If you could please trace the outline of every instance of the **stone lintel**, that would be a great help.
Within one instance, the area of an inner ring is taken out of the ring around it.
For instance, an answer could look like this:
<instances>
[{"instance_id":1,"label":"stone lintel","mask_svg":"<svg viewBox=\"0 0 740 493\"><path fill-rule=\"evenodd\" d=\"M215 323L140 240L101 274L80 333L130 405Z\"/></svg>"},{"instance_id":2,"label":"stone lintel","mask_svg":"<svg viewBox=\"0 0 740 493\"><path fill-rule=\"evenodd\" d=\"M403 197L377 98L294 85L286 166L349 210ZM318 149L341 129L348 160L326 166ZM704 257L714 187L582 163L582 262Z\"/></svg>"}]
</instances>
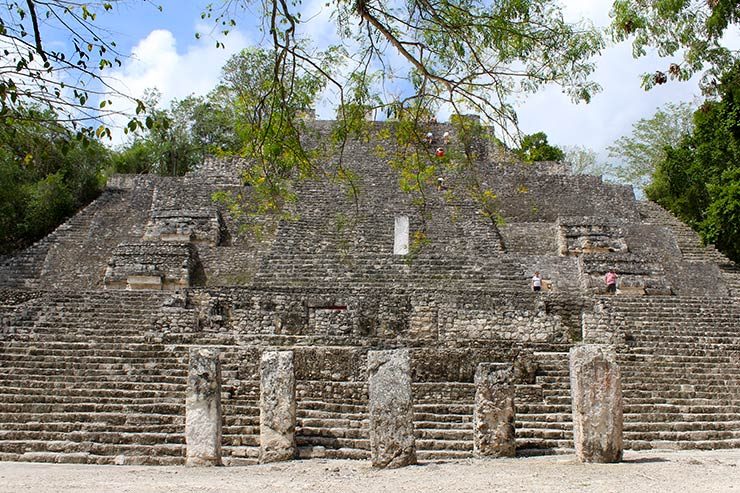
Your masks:
<instances>
[{"instance_id":1,"label":"stone lintel","mask_svg":"<svg viewBox=\"0 0 740 493\"><path fill-rule=\"evenodd\" d=\"M515 418L514 395L515 388L513 380L514 376L513 365L508 363L480 363L476 369L475 380L476 390L474 408L474 452L477 457L514 457L516 453L515 431L514 422Z\"/></svg>"},{"instance_id":2,"label":"stone lintel","mask_svg":"<svg viewBox=\"0 0 740 493\"><path fill-rule=\"evenodd\" d=\"M148 289L161 290L163 284L161 275L154 275L150 276L140 275L129 275L127 278L126 288L131 290Z\"/></svg>"},{"instance_id":3,"label":"stone lintel","mask_svg":"<svg viewBox=\"0 0 740 493\"><path fill-rule=\"evenodd\" d=\"M570 375L575 449L577 458L583 462L596 462L600 463L617 462L621 460L623 451L623 406L620 371L616 359L616 353L612 345L585 344L570 348Z\"/></svg>"},{"instance_id":4,"label":"stone lintel","mask_svg":"<svg viewBox=\"0 0 740 493\"><path fill-rule=\"evenodd\" d=\"M373 467L384 468L397 468L416 463L416 456L413 417L413 405L410 370L410 355L407 349L368 352L369 404L369 429L371 458Z\"/></svg>"},{"instance_id":5,"label":"stone lintel","mask_svg":"<svg viewBox=\"0 0 740 493\"><path fill-rule=\"evenodd\" d=\"M293 351L264 351L262 355L260 365L260 451L259 458L260 462L265 463L290 460L296 457L297 451L295 440L296 412L296 390Z\"/></svg>"},{"instance_id":6,"label":"stone lintel","mask_svg":"<svg viewBox=\"0 0 740 493\"><path fill-rule=\"evenodd\" d=\"M189 356L189 367L186 400L186 424L185 435L187 447L186 466L206 466L221 465L222 414L221 403L221 373L220 350L211 348L191 348Z\"/></svg>"}]
</instances>

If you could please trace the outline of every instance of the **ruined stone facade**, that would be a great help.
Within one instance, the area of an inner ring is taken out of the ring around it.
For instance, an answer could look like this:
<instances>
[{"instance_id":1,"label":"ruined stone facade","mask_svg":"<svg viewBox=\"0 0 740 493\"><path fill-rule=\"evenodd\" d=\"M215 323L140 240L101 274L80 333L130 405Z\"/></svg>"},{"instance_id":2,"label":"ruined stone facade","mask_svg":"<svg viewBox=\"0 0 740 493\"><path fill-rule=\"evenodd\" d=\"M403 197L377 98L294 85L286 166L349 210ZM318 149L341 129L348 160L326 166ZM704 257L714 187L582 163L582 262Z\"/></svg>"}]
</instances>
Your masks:
<instances>
[{"instance_id":1,"label":"ruined stone facade","mask_svg":"<svg viewBox=\"0 0 740 493\"><path fill-rule=\"evenodd\" d=\"M189 456L187 389L191 351L220 349L220 460L227 465L257 463L267 433L280 440L280 457L371 458L371 353L400 350L407 354L414 456L418 461L473 456L475 449L476 371L480 365L513 364L511 379L515 415L502 413L511 423L516 454L547 453L574 449L568 351L580 343L612 344L622 374L624 449L740 447L740 377L737 372L740 342L740 270L656 204L636 201L630 188L606 183L598 177L571 175L564 163L504 164L486 141L468 143L481 184L495 190L503 225L485 219L474 202L452 193L465 177L453 168L445 175L446 192L430 183L424 209L398 186L398 174L387 163L393 149L392 124L375 123L370 140L350 141L344 149L345 162L360 178L357 202L340 183L307 181L298 182L290 219L256 218L263 234L243 229L212 196L217 190L250 195L239 174L239 161L209 160L186 177L114 176L101 196L42 241L0 264L0 460L126 464L183 464ZM317 121L306 130L308 144L324 142L332 122ZM603 275L614 267L621 278L617 295L604 294ZM461 151L454 127L433 123L433 134L453 133L447 157ZM262 364L263 356L292 353L292 365ZM540 271L546 289L534 294L529 283L534 271ZM403 240L423 230L426 236L421 250ZM265 381L282 382L276 396L265 393ZM267 422L280 409L278 424Z\"/></svg>"}]
</instances>

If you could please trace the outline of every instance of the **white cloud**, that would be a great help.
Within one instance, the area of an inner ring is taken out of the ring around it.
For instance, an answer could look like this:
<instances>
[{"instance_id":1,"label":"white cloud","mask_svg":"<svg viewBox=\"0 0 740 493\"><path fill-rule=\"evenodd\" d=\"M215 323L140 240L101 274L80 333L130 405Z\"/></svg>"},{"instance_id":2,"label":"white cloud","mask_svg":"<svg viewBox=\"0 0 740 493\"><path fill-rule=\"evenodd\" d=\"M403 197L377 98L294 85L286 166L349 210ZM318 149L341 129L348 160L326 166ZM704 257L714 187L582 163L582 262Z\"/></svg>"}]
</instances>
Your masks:
<instances>
[{"instance_id":1,"label":"white cloud","mask_svg":"<svg viewBox=\"0 0 740 493\"><path fill-rule=\"evenodd\" d=\"M154 30L132 48L131 57L125 60L121 68L109 74L112 80L112 85L121 92L137 98L141 97L147 89L156 88L161 94L160 106L167 107L173 99L181 99L191 94L204 95L215 87L220 75L221 69L229 57L248 45L248 39L241 33L233 30L224 41L226 48L216 48L214 39L206 39L187 46L182 52L178 52L178 44L173 34L166 30ZM113 98L115 110L132 112L133 108L121 98ZM115 119L110 124L117 129L125 124L125 117ZM116 135L118 142L122 136ZM117 135L123 133L116 130Z\"/></svg>"},{"instance_id":2,"label":"white cloud","mask_svg":"<svg viewBox=\"0 0 740 493\"><path fill-rule=\"evenodd\" d=\"M699 95L698 75L686 82L671 81L646 92L641 86L641 74L666 69L671 61L651 55L638 59L632 57L631 44L626 42L608 46L596 60L597 68L592 78L602 86L602 91L594 95L590 104L575 104L557 87L550 87L540 93L530 96L517 107L521 128L524 133L543 131L548 135L550 143L561 146L582 145L596 150L602 159L606 158L605 148L621 136L631 133L632 125L640 119L651 117L659 107L669 102L692 101ZM597 7L608 13L609 4ZM598 16L584 8L584 15ZM572 2L584 6L584 2Z\"/></svg>"}]
</instances>

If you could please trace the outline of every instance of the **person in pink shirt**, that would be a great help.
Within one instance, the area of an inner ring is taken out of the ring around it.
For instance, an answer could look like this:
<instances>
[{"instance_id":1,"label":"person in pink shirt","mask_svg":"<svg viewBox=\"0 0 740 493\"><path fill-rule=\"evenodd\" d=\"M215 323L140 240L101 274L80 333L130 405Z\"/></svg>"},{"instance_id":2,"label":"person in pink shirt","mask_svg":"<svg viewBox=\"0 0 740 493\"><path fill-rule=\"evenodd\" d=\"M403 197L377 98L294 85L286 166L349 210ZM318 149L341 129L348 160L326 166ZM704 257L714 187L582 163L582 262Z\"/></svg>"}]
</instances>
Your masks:
<instances>
[{"instance_id":1,"label":"person in pink shirt","mask_svg":"<svg viewBox=\"0 0 740 493\"><path fill-rule=\"evenodd\" d=\"M618 277L614 269L610 269L605 276L606 289L607 293L614 294L616 293L617 285L617 281Z\"/></svg>"}]
</instances>

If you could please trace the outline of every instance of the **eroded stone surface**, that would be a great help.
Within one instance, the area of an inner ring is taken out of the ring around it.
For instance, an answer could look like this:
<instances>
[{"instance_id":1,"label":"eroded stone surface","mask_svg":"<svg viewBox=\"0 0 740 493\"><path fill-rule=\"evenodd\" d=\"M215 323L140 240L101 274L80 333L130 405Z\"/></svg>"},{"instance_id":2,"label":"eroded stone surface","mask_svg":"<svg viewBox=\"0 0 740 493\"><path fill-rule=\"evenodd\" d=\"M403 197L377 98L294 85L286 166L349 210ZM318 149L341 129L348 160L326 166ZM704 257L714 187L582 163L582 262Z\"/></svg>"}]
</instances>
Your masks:
<instances>
[{"instance_id":1,"label":"eroded stone surface","mask_svg":"<svg viewBox=\"0 0 740 493\"><path fill-rule=\"evenodd\" d=\"M192 348L190 352L188 381L186 403L186 426L185 435L187 446L187 453L186 464L192 466L221 465L222 414L221 409L221 367L219 350L208 348Z\"/></svg>"},{"instance_id":2,"label":"eroded stone surface","mask_svg":"<svg viewBox=\"0 0 740 493\"><path fill-rule=\"evenodd\" d=\"M512 457L516 455L516 450L514 420L515 416L514 399L513 368L511 364L503 363L482 363L478 365L475 377L476 392L474 410L474 452L477 456L492 457Z\"/></svg>"},{"instance_id":3,"label":"eroded stone surface","mask_svg":"<svg viewBox=\"0 0 740 493\"><path fill-rule=\"evenodd\" d=\"M397 468L416 463L416 454L413 421L413 404L411 387L409 350L368 351L369 401L369 427L372 467L385 468Z\"/></svg>"},{"instance_id":4,"label":"eroded stone surface","mask_svg":"<svg viewBox=\"0 0 740 493\"><path fill-rule=\"evenodd\" d=\"M266 351L262 354L260 368L261 381L260 388L260 462L265 463L290 460L296 456L295 432L296 416L296 389L293 356L293 351Z\"/></svg>"},{"instance_id":5,"label":"eroded stone surface","mask_svg":"<svg viewBox=\"0 0 740 493\"><path fill-rule=\"evenodd\" d=\"M616 354L612 346L592 344L573 347L570 352L570 378L573 413L574 441L577 458L583 462L617 462L621 460L623 451L623 406L620 371L616 359Z\"/></svg>"}]
</instances>

